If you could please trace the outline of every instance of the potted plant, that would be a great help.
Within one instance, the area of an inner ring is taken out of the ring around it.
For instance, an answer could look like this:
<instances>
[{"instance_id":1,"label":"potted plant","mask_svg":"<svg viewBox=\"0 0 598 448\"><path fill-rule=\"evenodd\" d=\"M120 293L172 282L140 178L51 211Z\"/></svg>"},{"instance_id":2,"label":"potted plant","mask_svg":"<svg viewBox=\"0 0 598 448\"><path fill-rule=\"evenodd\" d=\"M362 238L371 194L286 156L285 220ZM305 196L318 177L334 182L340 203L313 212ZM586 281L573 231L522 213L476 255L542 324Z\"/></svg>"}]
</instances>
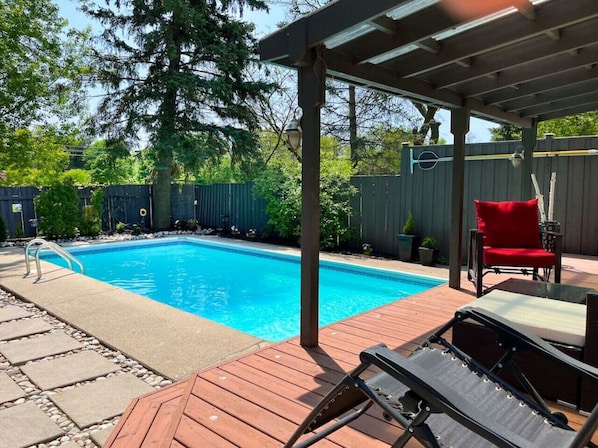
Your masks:
<instances>
[{"instance_id":1,"label":"potted plant","mask_svg":"<svg viewBox=\"0 0 598 448\"><path fill-rule=\"evenodd\" d=\"M427 266L435 266L438 251L436 248L436 239L432 236L425 236L422 242L418 249L419 253L419 258L422 265Z\"/></svg>"},{"instance_id":2,"label":"potted plant","mask_svg":"<svg viewBox=\"0 0 598 448\"><path fill-rule=\"evenodd\" d=\"M410 211L402 229L402 233L398 234L397 238L399 246L399 259L402 261L412 261L416 255L416 228L412 213Z\"/></svg>"},{"instance_id":3,"label":"potted plant","mask_svg":"<svg viewBox=\"0 0 598 448\"><path fill-rule=\"evenodd\" d=\"M119 221L116 225L116 232L120 234L125 232L126 228L126 224L123 222Z\"/></svg>"}]
</instances>

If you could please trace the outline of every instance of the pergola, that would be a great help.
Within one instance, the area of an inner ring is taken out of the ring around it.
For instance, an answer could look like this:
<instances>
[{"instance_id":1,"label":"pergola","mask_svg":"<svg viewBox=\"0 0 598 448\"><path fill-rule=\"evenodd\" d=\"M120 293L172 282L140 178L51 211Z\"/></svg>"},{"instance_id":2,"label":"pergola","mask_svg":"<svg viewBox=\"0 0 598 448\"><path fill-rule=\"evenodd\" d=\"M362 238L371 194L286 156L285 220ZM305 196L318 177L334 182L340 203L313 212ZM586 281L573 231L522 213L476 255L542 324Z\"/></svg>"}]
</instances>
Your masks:
<instances>
[{"instance_id":1,"label":"pergola","mask_svg":"<svg viewBox=\"0 0 598 448\"><path fill-rule=\"evenodd\" d=\"M261 60L298 70L298 99L302 112L302 160L303 191L301 253L301 342L305 347L318 344L319 181L320 163L320 109L325 101L325 78L329 77L355 85L374 89L450 110L454 147L452 175L451 234L449 260L449 286L460 289L462 244L465 137L469 129L469 117L474 116L500 123L512 123L523 127L524 158L522 176L528 179L532 171L532 158L538 122L598 109L598 0L337 0L260 40ZM458 14L450 5L470 5Z\"/></svg>"}]
</instances>

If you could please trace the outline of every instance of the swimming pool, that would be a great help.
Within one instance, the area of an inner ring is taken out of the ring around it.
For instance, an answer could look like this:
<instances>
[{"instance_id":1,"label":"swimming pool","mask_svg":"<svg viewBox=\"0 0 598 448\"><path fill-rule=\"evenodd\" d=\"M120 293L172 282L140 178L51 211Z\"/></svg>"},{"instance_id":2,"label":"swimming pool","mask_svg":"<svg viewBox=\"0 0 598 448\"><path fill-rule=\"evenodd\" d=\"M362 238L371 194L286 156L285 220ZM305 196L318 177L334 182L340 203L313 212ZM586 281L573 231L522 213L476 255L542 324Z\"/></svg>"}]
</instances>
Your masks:
<instances>
[{"instance_id":1,"label":"swimming pool","mask_svg":"<svg viewBox=\"0 0 598 448\"><path fill-rule=\"evenodd\" d=\"M266 340L277 342L299 334L300 294L300 258L296 256L189 237L159 239L66 248L84 264L86 275ZM442 279L358 266L340 262L320 261L320 325L326 325L444 283ZM67 266L61 259L44 252L43 259L62 266Z\"/></svg>"}]
</instances>

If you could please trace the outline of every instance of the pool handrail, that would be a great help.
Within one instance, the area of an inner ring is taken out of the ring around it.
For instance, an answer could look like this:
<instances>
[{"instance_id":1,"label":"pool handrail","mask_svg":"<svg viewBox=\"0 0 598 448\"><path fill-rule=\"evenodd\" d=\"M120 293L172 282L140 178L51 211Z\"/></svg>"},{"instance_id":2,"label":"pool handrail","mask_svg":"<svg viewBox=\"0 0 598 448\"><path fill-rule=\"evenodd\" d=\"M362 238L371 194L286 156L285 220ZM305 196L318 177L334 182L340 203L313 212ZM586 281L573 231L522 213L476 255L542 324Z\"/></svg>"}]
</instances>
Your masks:
<instances>
[{"instance_id":1,"label":"pool handrail","mask_svg":"<svg viewBox=\"0 0 598 448\"><path fill-rule=\"evenodd\" d=\"M39 254L42 249L49 249L51 250L66 261L70 270L74 271L73 266L73 262L78 265L82 274L85 274L85 270L83 264L76 258L57 244L53 242L50 242L42 238L35 238L27 244L25 249L26 277L31 273L30 265L29 252L32 245L37 244L38 246L35 252L35 256L37 275L37 280L40 280L43 274L41 268L40 258Z\"/></svg>"}]
</instances>

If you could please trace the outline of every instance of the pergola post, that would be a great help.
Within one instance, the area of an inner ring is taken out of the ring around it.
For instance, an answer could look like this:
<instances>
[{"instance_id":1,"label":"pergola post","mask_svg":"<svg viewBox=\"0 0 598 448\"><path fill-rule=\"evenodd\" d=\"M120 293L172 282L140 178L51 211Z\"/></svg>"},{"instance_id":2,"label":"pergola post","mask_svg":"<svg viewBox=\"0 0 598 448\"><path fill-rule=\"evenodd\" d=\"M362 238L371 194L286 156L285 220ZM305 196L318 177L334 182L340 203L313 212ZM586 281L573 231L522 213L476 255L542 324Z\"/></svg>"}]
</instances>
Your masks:
<instances>
[{"instance_id":1,"label":"pergola post","mask_svg":"<svg viewBox=\"0 0 598 448\"><path fill-rule=\"evenodd\" d=\"M454 136L453 151L452 175L451 223L450 232L449 255L449 287L456 289L460 289L462 255L462 240L464 188L465 146L465 137L469 130L469 122L470 116L469 109L463 108L451 109L451 132Z\"/></svg>"},{"instance_id":2,"label":"pergola post","mask_svg":"<svg viewBox=\"0 0 598 448\"><path fill-rule=\"evenodd\" d=\"M302 197L301 220L301 291L300 344L305 347L318 346L319 316L319 281L320 203L320 111L325 99L325 68L318 51L322 50L318 48L313 50L312 64L299 67L298 72L298 101L302 111Z\"/></svg>"},{"instance_id":3,"label":"pergola post","mask_svg":"<svg viewBox=\"0 0 598 448\"><path fill-rule=\"evenodd\" d=\"M531 175L533 171L533 150L537 143L537 120L533 120L532 127L529 128L525 127L522 130L522 143L524 150L524 157L522 165L521 195L521 199L526 200L535 196L535 192L532 192Z\"/></svg>"}]
</instances>

